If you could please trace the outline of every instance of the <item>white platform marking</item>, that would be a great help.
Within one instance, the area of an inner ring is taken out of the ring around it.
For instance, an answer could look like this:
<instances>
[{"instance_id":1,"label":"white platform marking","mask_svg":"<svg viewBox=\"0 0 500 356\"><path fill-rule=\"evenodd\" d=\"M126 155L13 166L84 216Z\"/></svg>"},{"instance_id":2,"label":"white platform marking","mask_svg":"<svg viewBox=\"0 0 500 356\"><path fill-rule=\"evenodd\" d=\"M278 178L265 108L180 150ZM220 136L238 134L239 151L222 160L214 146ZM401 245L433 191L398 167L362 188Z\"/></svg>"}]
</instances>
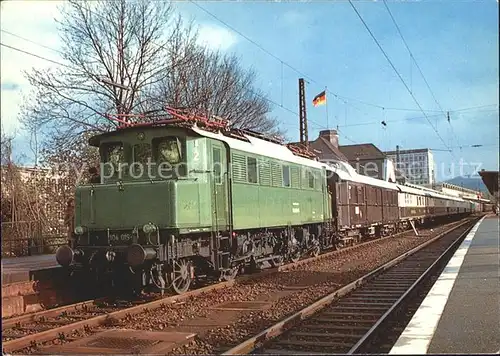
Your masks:
<instances>
[{"instance_id":1,"label":"white platform marking","mask_svg":"<svg viewBox=\"0 0 500 356\"><path fill-rule=\"evenodd\" d=\"M449 296L459 272L465 256L479 226L485 217L482 217L470 231L441 274L409 323L391 350L389 354L426 354L431 341L446 304Z\"/></svg>"}]
</instances>

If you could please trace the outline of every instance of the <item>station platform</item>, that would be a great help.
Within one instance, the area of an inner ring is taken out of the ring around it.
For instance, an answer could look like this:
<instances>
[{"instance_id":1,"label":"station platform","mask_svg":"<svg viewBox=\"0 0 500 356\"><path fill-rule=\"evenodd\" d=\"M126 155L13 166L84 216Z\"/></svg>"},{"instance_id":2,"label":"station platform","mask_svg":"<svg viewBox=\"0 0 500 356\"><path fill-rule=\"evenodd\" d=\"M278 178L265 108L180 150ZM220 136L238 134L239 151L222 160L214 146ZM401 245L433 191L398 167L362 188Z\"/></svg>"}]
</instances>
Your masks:
<instances>
[{"instance_id":1,"label":"station platform","mask_svg":"<svg viewBox=\"0 0 500 356\"><path fill-rule=\"evenodd\" d=\"M487 353L498 354L500 350L500 290L499 217L495 215L489 215L482 218L469 233L447 265L391 350L389 354L445 354L449 353L472 354Z\"/></svg>"},{"instance_id":2,"label":"station platform","mask_svg":"<svg viewBox=\"0 0 500 356\"><path fill-rule=\"evenodd\" d=\"M54 269L59 267L54 254L49 255L41 255L22 257L2 258L1 262L2 274L2 285L21 282L27 282L33 280L36 274L41 273L46 273L46 270Z\"/></svg>"},{"instance_id":3,"label":"station platform","mask_svg":"<svg viewBox=\"0 0 500 356\"><path fill-rule=\"evenodd\" d=\"M50 255L41 255L22 257L6 258L2 258L2 318L6 318L14 316L41 310L59 305L68 300L73 300L74 296L67 289L64 284L64 270L57 264L54 253Z\"/></svg>"}]
</instances>

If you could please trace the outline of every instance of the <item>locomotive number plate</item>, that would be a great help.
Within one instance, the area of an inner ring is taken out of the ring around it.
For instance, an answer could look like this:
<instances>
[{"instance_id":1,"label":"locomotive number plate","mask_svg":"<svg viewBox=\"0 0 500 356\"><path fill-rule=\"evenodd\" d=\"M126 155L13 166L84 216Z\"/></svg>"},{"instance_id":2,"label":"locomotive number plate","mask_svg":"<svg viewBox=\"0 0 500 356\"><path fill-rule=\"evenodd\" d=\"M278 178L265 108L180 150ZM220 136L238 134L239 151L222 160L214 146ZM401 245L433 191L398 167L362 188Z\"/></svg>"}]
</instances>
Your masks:
<instances>
[{"instance_id":1,"label":"locomotive number plate","mask_svg":"<svg viewBox=\"0 0 500 356\"><path fill-rule=\"evenodd\" d=\"M132 240L133 239L133 235L128 233L123 233L121 234L110 234L109 237L110 242L127 242Z\"/></svg>"}]
</instances>

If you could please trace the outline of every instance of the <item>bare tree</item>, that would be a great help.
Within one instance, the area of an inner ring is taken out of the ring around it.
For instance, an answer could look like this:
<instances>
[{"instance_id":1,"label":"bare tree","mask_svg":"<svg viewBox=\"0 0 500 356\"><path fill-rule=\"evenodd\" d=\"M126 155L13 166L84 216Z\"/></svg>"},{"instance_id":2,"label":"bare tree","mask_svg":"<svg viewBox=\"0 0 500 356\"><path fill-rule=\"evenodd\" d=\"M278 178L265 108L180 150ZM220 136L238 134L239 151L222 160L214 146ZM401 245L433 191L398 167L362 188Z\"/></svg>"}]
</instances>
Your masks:
<instances>
[{"instance_id":1,"label":"bare tree","mask_svg":"<svg viewBox=\"0 0 500 356\"><path fill-rule=\"evenodd\" d=\"M18 165L12 156L14 135L7 135L2 131L1 143L2 155L2 164L0 168L1 182L1 218L2 256L22 255L27 253L28 246L32 246L44 234L54 233L60 226L58 214L61 208L57 205L57 198L61 190L61 182L56 182L48 176L46 171L35 168L26 168Z\"/></svg>"},{"instance_id":2,"label":"bare tree","mask_svg":"<svg viewBox=\"0 0 500 356\"><path fill-rule=\"evenodd\" d=\"M242 68L239 58L234 55L217 52L213 52L202 47L189 47L185 49L193 52L189 56L193 61L175 67L168 77L164 78L155 88L152 100L158 103L165 102L175 107L190 107L195 108L210 115L215 115L229 120L234 127L243 128L271 134L281 134L277 127L277 121L269 117L271 106L265 95L259 90L255 88L256 73L252 70L246 70Z\"/></svg>"},{"instance_id":3,"label":"bare tree","mask_svg":"<svg viewBox=\"0 0 500 356\"><path fill-rule=\"evenodd\" d=\"M175 66L190 60L185 56L177 56L173 63L165 60L183 34L183 23L179 17L175 18L171 6L163 1L81 1L71 0L61 9L63 16L59 23L61 38L63 45L62 56L68 65L54 70L42 71L35 70L26 74L35 91L34 99L26 103L21 120L30 128L40 128L63 139L70 138L87 131L106 131L116 126L115 122L107 120L104 115L109 112L119 115L125 115L139 112L141 103L141 91L164 79Z\"/></svg>"},{"instance_id":4,"label":"bare tree","mask_svg":"<svg viewBox=\"0 0 500 356\"><path fill-rule=\"evenodd\" d=\"M121 115L137 114L150 109L158 109L167 104L175 106L181 105L203 110L230 119L237 126L267 132L276 132L277 122L269 117L270 107L263 94L254 89L255 72L242 69L237 58L214 53L197 45L197 35L192 24L185 24L179 16L175 16L172 7L165 1L148 0L128 1L124 0L110 1L71 0L61 10L63 15L59 28L63 45L62 55L68 66L46 71L35 70L26 74L34 89L33 99L26 101L21 119L30 130L41 129L40 134L48 133L62 140L70 140L84 132L91 131L108 131L118 124L103 117L109 112Z\"/></svg>"},{"instance_id":5,"label":"bare tree","mask_svg":"<svg viewBox=\"0 0 500 356\"><path fill-rule=\"evenodd\" d=\"M86 144L91 134L113 130L119 124L105 117L108 112L132 120L129 116L163 108L165 105L190 107L231 120L235 126L270 133L278 133L276 121L269 117L270 106L263 94L254 89L255 73L243 69L236 57L212 52L197 44L197 34L193 25L184 23L180 16L175 16L173 9L166 1L146 0L129 1L123 0L111 1L69 0L61 10L63 19L58 23L63 46L61 52L66 65L52 70L33 70L26 75L32 85L34 93L24 103L21 120L37 139L35 154L40 157L42 165L82 171L85 164L92 164L97 158L97 151Z\"/></svg>"}]
</instances>

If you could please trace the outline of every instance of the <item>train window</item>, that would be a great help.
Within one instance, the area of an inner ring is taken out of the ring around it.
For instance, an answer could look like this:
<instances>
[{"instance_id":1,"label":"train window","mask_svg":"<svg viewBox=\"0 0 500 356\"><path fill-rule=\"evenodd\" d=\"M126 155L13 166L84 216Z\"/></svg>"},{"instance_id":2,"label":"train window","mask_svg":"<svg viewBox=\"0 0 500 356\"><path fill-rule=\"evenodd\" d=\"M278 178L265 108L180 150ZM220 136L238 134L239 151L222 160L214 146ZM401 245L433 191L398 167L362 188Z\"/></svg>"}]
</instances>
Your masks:
<instances>
[{"instance_id":1,"label":"train window","mask_svg":"<svg viewBox=\"0 0 500 356\"><path fill-rule=\"evenodd\" d=\"M152 154L151 145L148 143L142 143L134 145L133 150L134 158L134 162L137 162L147 164L148 160L148 158L151 158L151 152Z\"/></svg>"},{"instance_id":2,"label":"train window","mask_svg":"<svg viewBox=\"0 0 500 356\"><path fill-rule=\"evenodd\" d=\"M283 186L286 187L290 187L290 168L291 167L283 165L285 166L282 166L283 178Z\"/></svg>"},{"instance_id":3,"label":"train window","mask_svg":"<svg viewBox=\"0 0 500 356\"><path fill-rule=\"evenodd\" d=\"M111 143L107 144L103 144L103 161L106 162L113 163L111 164L117 165L125 161L124 154L124 148L122 143Z\"/></svg>"},{"instance_id":4,"label":"train window","mask_svg":"<svg viewBox=\"0 0 500 356\"><path fill-rule=\"evenodd\" d=\"M104 164L104 174L109 178L115 178L122 179L127 170L123 168L123 164L127 162L125 151L125 145L121 142L109 142L101 144L100 151L102 161Z\"/></svg>"},{"instance_id":5,"label":"train window","mask_svg":"<svg viewBox=\"0 0 500 356\"><path fill-rule=\"evenodd\" d=\"M153 140L153 144L155 147L155 153L156 159L160 165L166 163L172 165L180 163L182 158L182 153L180 141L177 137L161 137Z\"/></svg>"},{"instance_id":6,"label":"train window","mask_svg":"<svg viewBox=\"0 0 500 356\"><path fill-rule=\"evenodd\" d=\"M249 183L258 183L257 166L257 162L256 158L248 157L247 158L247 167L248 165L247 178Z\"/></svg>"},{"instance_id":7,"label":"train window","mask_svg":"<svg viewBox=\"0 0 500 356\"><path fill-rule=\"evenodd\" d=\"M308 178L309 184L309 188L314 188L314 176L312 172L310 171L308 171Z\"/></svg>"},{"instance_id":8,"label":"train window","mask_svg":"<svg viewBox=\"0 0 500 356\"><path fill-rule=\"evenodd\" d=\"M221 174L222 170L221 163L221 152L220 148L215 148L214 146L213 150L213 154L214 174L214 179L216 184L221 184L222 182Z\"/></svg>"}]
</instances>

